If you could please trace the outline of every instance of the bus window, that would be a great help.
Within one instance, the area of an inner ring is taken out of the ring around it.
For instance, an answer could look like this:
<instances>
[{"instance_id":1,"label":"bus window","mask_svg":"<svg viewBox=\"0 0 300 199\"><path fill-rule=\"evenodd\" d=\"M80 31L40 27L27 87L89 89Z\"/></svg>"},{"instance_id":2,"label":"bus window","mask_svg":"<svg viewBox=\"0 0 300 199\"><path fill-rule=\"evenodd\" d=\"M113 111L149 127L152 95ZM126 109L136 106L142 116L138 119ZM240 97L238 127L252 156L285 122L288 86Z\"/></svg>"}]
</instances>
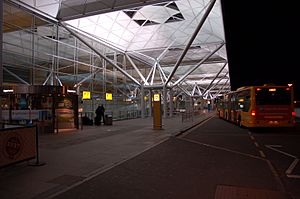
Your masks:
<instances>
[{"instance_id":1,"label":"bus window","mask_svg":"<svg viewBox=\"0 0 300 199\"><path fill-rule=\"evenodd\" d=\"M247 112L249 111L250 105L251 104L250 97L250 90L246 90L244 91L240 91L242 92L238 93L238 99L239 107L242 111Z\"/></svg>"},{"instance_id":2,"label":"bus window","mask_svg":"<svg viewBox=\"0 0 300 199\"><path fill-rule=\"evenodd\" d=\"M284 88L262 88L256 90L256 104L259 105L286 105L291 104L291 90Z\"/></svg>"}]
</instances>

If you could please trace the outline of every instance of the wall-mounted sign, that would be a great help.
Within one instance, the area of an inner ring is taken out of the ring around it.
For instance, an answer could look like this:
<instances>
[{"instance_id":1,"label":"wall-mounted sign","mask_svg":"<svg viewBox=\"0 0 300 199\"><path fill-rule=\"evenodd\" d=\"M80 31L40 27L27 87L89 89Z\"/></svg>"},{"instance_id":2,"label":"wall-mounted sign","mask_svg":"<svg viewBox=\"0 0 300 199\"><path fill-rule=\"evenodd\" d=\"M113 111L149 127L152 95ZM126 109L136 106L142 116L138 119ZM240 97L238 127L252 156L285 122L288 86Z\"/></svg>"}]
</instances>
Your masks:
<instances>
[{"instance_id":1,"label":"wall-mounted sign","mask_svg":"<svg viewBox=\"0 0 300 199\"><path fill-rule=\"evenodd\" d=\"M112 99L112 93L106 93L106 99L107 101L111 101Z\"/></svg>"},{"instance_id":2,"label":"wall-mounted sign","mask_svg":"<svg viewBox=\"0 0 300 199\"><path fill-rule=\"evenodd\" d=\"M90 91L83 91L82 99L91 99L91 95Z\"/></svg>"},{"instance_id":3,"label":"wall-mounted sign","mask_svg":"<svg viewBox=\"0 0 300 199\"><path fill-rule=\"evenodd\" d=\"M154 96L153 100L156 101L160 101L160 94L154 94Z\"/></svg>"}]
</instances>

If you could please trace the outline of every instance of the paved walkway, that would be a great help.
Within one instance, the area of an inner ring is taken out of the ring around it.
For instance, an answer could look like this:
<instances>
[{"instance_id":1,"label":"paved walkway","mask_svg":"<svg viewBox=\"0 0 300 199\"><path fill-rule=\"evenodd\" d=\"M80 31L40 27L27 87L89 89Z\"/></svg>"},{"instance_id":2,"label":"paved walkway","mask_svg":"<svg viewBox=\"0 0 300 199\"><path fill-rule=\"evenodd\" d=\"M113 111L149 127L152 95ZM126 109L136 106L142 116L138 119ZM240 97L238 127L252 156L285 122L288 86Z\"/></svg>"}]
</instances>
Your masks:
<instances>
[{"instance_id":1,"label":"paved walkway","mask_svg":"<svg viewBox=\"0 0 300 199\"><path fill-rule=\"evenodd\" d=\"M63 132L56 134L46 134L40 135L39 152L40 150L40 163L46 163L42 166L29 166L29 163L34 163L35 161L20 163L0 170L0 193L1 199L11 198L18 198L22 199L33 198L50 198L76 184L106 171L138 155L176 135L187 130L215 114L213 113L203 113L193 118L190 118L183 122L181 116L175 116L171 118L163 119L163 130L154 130L152 127L152 118L126 120L120 121L114 121L112 126L84 126L82 130Z\"/></svg>"}]
</instances>

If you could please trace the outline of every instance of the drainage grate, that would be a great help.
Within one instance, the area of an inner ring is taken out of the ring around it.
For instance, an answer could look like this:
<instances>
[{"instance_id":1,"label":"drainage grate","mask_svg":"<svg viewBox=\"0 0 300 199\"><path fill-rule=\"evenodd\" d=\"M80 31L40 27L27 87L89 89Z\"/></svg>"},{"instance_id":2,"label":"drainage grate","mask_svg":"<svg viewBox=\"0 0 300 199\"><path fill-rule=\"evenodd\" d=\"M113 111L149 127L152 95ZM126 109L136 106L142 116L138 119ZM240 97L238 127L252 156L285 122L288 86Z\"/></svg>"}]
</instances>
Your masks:
<instances>
[{"instance_id":1,"label":"drainage grate","mask_svg":"<svg viewBox=\"0 0 300 199\"><path fill-rule=\"evenodd\" d=\"M215 199L291 199L288 195L282 192L270 190L262 189L247 188L241 187L218 185L216 191L215 195Z\"/></svg>"}]
</instances>

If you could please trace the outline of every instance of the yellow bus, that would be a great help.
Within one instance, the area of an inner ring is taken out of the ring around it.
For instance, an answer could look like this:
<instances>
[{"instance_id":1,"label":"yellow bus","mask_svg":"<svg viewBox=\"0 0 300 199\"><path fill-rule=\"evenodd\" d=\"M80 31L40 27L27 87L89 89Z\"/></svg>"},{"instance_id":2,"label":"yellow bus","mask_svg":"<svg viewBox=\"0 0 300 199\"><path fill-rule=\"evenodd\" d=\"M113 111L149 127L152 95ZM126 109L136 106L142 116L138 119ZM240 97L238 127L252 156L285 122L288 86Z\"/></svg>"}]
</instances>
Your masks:
<instances>
[{"instance_id":1,"label":"yellow bus","mask_svg":"<svg viewBox=\"0 0 300 199\"><path fill-rule=\"evenodd\" d=\"M284 86L270 85L265 85L261 86L249 86L240 88L235 91L228 93L222 96L218 103L218 109L219 117L245 127L291 127L295 125L295 118L296 114L294 108L294 99L293 86L291 85Z\"/></svg>"}]
</instances>

